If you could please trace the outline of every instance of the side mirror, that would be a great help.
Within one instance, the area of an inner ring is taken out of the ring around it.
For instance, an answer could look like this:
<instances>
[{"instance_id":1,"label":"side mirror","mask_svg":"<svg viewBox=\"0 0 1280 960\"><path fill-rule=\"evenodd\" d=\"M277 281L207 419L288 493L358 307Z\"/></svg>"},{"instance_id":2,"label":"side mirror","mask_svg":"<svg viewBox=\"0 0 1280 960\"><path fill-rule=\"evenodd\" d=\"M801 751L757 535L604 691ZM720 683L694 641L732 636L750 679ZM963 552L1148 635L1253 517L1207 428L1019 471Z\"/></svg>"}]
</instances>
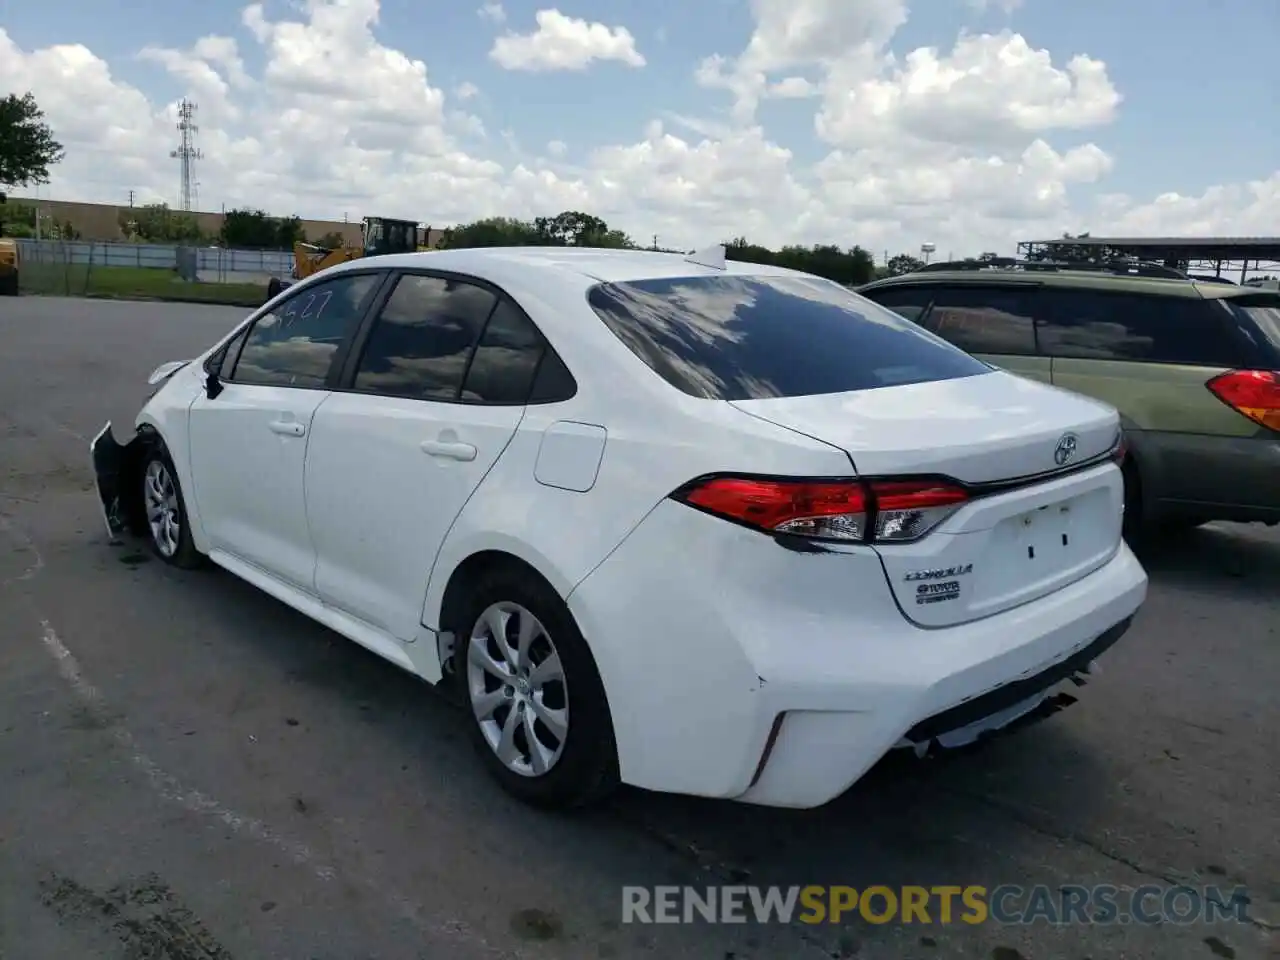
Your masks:
<instances>
[{"instance_id":1,"label":"side mirror","mask_svg":"<svg viewBox=\"0 0 1280 960\"><path fill-rule=\"evenodd\" d=\"M224 389L216 370L211 370L207 372L205 380L205 390L206 394L209 399L216 399Z\"/></svg>"}]
</instances>

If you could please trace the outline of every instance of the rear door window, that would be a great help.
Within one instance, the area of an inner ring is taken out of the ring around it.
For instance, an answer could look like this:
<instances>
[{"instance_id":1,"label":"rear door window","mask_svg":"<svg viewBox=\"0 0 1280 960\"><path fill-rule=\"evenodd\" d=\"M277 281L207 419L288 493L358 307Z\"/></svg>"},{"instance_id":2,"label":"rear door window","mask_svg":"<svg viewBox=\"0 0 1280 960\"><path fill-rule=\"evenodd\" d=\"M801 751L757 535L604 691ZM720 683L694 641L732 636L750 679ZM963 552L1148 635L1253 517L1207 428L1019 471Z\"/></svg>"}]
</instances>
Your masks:
<instances>
[{"instance_id":1,"label":"rear door window","mask_svg":"<svg viewBox=\"0 0 1280 960\"><path fill-rule=\"evenodd\" d=\"M1036 356L1036 333L1032 310L1037 291L1035 287L957 285L934 287L931 306L922 324L928 329L969 353L1014 356Z\"/></svg>"},{"instance_id":2,"label":"rear door window","mask_svg":"<svg viewBox=\"0 0 1280 960\"><path fill-rule=\"evenodd\" d=\"M725 400L741 400L837 393L973 376L991 372L989 367L895 314L832 283L800 277L732 275L653 279L596 285L588 291L589 304L612 332L635 354L672 385L692 396Z\"/></svg>"},{"instance_id":3,"label":"rear door window","mask_svg":"<svg viewBox=\"0 0 1280 960\"><path fill-rule=\"evenodd\" d=\"M1240 352L1227 325L1210 302L1200 298L1119 293L1091 290L1056 289L1047 297L1038 333L1042 351L1054 357L1172 363L1209 366L1230 366L1236 363Z\"/></svg>"},{"instance_id":4,"label":"rear door window","mask_svg":"<svg viewBox=\"0 0 1280 960\"><path fill-rule=\"evenodd\" d=\"M412 399L452 401L458 399L472 353L498 297L482 286L450 278L419 275L402 276L372 327L352 385L358 391Z\"/></svg>"},{"instance_id":5,"label":"rear door window","mask_svg":"<svg viewBox=\"0 0 1280 960\"><path fill-rule=\"evenodd\" d=\"M864 296L913 322L919 322L921 316L928 307L932 297L932 287L912 287L895 285L859 292Z\"/></svg>"}]
</instances>

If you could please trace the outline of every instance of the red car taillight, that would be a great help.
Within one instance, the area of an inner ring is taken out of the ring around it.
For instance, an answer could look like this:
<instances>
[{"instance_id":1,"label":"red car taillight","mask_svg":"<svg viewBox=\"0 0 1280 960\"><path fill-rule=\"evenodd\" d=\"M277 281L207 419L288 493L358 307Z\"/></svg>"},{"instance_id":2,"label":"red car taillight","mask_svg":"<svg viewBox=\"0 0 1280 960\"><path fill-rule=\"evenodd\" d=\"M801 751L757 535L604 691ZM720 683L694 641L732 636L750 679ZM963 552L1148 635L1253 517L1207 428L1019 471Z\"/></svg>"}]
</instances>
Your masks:
<instances>
[{"instance_id":1,"label":"red car taillight","mask_svg":"<svg viewBox=\"0 0 1280 960\"><path fill-rule=\"evenodd\" d=\"M911 542L928 534L970 498L962 488L942 481L909 479L820 481L719 476L696 481L672 495L676 499L704 511L763 531L814 539L849 542Z\"/></svg>"},{"instance_id":2,"label":"red car taillight","mask_svg":"<svg viewBox=\"0 0 1280 960\"><path fill-rule=\"evenodd\" d=\"M1223 402L1256 423L1280 432L1280 373L1254 370L1235 370L1220 375L1208 381L1207 388Z\"/></svg>"},{"instance_id":3,"label":"red car taillight","mask_svg":"<svg viewBox=\"0 0 1280 960\"><path fill-rule=\"evenodd\" d=\"M1128 444L1122 429L1118 434L1115 442L1110 451L1112 460L1118 465L1123 465L1128 455Z\"/></svg>"}]
</instances>

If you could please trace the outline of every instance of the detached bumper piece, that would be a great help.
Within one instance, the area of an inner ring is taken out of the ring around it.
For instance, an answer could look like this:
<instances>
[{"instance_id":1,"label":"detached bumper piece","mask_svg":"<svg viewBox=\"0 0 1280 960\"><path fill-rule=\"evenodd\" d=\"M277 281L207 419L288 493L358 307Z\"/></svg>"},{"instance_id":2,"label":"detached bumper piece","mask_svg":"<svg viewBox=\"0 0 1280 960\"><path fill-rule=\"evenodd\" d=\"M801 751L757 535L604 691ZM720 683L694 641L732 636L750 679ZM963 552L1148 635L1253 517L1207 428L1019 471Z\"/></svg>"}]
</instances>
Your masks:
<instances>
[{"instance_id":1,"label":"detached bumper piece","mask_svg":"<svg viewBox=\"0 0 1280 960\"><path fill-rule=\"evenodd\" d=\"M125 445L119 444L113 434L111 424L109 420L91 442L90 450L95 476L95 485L99 498L103 517L109 536L114 539L130 531L131 527L129 513L121 495L124 490L136 438Z\"/></svg>"},{"instance_id":2,"label":"detached bumper piece","mask_svg":"<svg viewBox=\"0 0 1280 960\"><path fill-rule=\"evenodd\" d=\"M1024 726L1057 712L1075 702L1075 698L1064 692L1054 696L1044 696L1056 685L1068 680L1079 686L1084 684L1094 661L1119 640L1130 628L1133 620L1129 617L1107 630L1091 643L1074 654L1037 674L1014 681L920 721L905 734L903 739L914 745L919 753L929 752L938 747L945 749L951 745L947 741L957 738L965 745L998 733L1004 733ZM980 732L970 738L962 735L969 728L979 728ZM1001 722L995 719L1004 713L1013 713L1012 719Z\"/></svg>"}]
</instances>

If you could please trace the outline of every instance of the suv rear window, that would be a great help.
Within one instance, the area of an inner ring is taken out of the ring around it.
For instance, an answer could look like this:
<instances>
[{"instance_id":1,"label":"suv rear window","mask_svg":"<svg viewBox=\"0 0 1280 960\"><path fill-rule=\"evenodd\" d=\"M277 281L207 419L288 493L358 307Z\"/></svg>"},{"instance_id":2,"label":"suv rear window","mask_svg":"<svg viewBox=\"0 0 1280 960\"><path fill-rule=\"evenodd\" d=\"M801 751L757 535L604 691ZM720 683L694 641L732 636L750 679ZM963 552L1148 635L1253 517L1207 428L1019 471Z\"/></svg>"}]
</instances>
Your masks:
<instances>
[{"instance_id":1,"label":"suv rear window","mask_svg":"<svg viewBox=\"0 0 1280 960\"><path fill-rule=\"evenodd\" d=\"M1224 298L1223 302L1235 311L1245 316L1277 350L1280 350L1280 296L1272 295L1250 295L1246 296Z\"/></svg>"},{"instance_id":2,"label":"suv rear window","mask_svg":"<svg viewBox=\"0 0 1280 960\"><path fill-rule=\"evenodd\" d=\"M740 400L816 395L959 378L988 373L991 368L917 326L829 281L785 276L726 276L654 279L597 285L588 291L588 302L612 332L652 369L681 391L703 399Z\"/></svg>"}]
</instances>

